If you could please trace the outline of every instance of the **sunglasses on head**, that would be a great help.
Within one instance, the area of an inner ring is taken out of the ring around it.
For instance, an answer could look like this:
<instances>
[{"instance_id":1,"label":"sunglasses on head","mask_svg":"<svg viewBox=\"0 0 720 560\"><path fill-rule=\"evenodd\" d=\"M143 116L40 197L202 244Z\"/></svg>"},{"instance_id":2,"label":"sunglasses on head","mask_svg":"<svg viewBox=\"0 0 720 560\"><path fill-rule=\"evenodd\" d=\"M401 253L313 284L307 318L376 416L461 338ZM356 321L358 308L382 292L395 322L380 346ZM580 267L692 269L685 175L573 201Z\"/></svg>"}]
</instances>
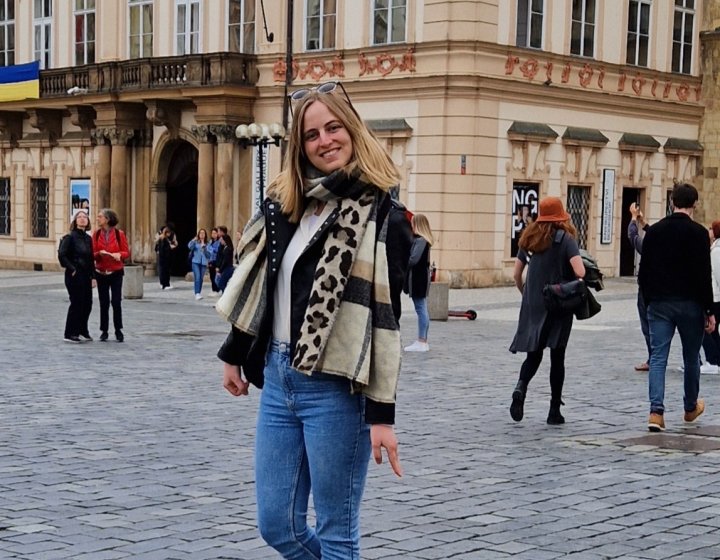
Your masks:
<instances>
[{"instance_id":1,"label":"sunglasses on head","mask_svg":"<svg viewBox=\"0 0 720 560\"><path fill-rule=\"evenodd\" d=\"M343 85L340 81L330 81L311 88L304 88L296 90L289 95L291 103L291 111L304 99L313 92L317 92L323 94L330 94L336 91L339 87L342 91L346 100L353 111L357 114Z\"/></svg>"}]
</instances>

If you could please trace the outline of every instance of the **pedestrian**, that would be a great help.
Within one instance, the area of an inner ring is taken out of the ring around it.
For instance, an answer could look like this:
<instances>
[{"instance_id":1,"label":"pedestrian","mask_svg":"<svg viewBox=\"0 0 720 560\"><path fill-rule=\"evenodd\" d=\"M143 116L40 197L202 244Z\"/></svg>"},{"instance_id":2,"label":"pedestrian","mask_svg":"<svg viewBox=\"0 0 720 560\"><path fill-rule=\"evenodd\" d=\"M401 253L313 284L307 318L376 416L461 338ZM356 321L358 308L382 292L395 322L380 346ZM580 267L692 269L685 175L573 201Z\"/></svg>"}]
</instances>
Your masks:
<instances>
[{"instance_id":1,"label":"pedestrian","mask_svg":"<svg viewBox=\"0 0 720 560\"><path fill-rule=\"evenodd\" d=\"M223 292L234 270L234 252L232 240L228 234L220 234L220 242L216 264L218 271L218 276L216 280L217 286L220 292Z\"/></svg>"},{"instance_id":2,"label":"pedestrian","mask_svg":"<svg viewBox=\"0 0 720 560\"><path fill-rule=\"evenodd\" d=\"M387 222L391 204L387 190L398 183L398 173L390 158L351 105L339 81L292 93L296 106L283 170L268 188L268 197L244 231L241 262L218 304L219 313L234 320L232 330L218 356L225 362L223 385L233 396L248 394L249 383L262 387L257 423L255 467L259 530L263 538L285 558L359 560L359 509L371 453L379 464L385 447L394 473L402 475L394 429L395 395L400 365L400 337L390 301L387 255L396 236ZM307 503L312 492L316 521L314 529L307 525Z\"/></svg>"},{"instance_id":3,"label":"pedestrian","mask_svg":"<svg viewBox=\"0 0 720 560\"><path fill-rule=\"evenodd\" d=\"M193 239L187 244L191 255L190 257L194 281L194 291L196 300L202 299L202 286L205 273L207 269L209 256L207 234L206 230L201 227Z\"/></svg>"},{"instance_id":4,"label":"pedestrian","mask_svg":"<svg viewBox=\"0 0 720 560\"><path fill-rule=\"evenodd\" d=\"M164 226L160 231L156 237L155 250L157 257L158 278L162 290L170 290L174 289L170 282L170 271L172 252L177 246L173 232L168 226Z\"/></svg>"},{"instance_id":5,"label":"pedestrian","mask_svg":"<svg viewBox=\"0 0 720 560\"><path fill-rule=\"evenodd\" d=\"M717 318L720 312L720 221L714 221L708 231L711 243L710 255L711 259L713 299L713 303L712 307L713 315ZM718 335L717 322L716 318L716 328L710 333L705 333L703 339L702 346L705 353L706 363L700 365L700 374L720 374L720 335Z\"/></svg>"},{"instance_id":6,"label":"pedestrian","mask_svg":"<svg viewBox=\"0 0 720 560\"><path fill-rule=\"evenodd\" d=\"M628 225L627 235L630 242L636 252L640 255L642 255L643 236L640 231L646 232L648 225L643 214L637 203L633 202L629 208L631 219ZM637 304L638 315L640 320L641 330L646 344L647 352L647 360L638 364L633 368L637 371L645 372L649 370L650 352L651 352L649 328L647 317L647 310L641 291L638 287Z\"/></svg>"},{"instance_id":7,"label":"pedestrian","mask_svg":"<svg viewBox=\"0 0 720 560\"><path fill-rule=\"evenodd\" d=\"M121 300L122 300L122 287L124 271L124 261L130 258L130 251L125 233L117 227L119 221L117 215L113 210L106 208L100 210L97 216L98 227L93 236L93 252L95 264L95 275L97 282L98 296L100 307L100 341L108 341L109 315L109 308L112 303L113 315L113 323L117 342L124 342Z\"/></svg>"},{"instance_id":8,"label":"pedestrian","mask_svg":"<svg viewBox=\"0 0 720 560\"><path fill-rule=\"evenodd\" d=\"M585 270L576 239L576 231L560 199L555 197L544 197L539 204L539 216L524 229L519 241L519 248L514 267L514 281L522 296L517 332L510 347L511 352L526 352L527 356L521 367L518 380L512 395L510 414L515 422L522 420L528 385L540 366L545 348L550 348L550 379L551 397L549 413L547 419L548 424L563 424L565 420L560 410L565 373L565 354L573 323L573 313L555 313L547 311L542 290L546 284L569 281L584 277ZM528 267L525 281L523 284L523 271Z\"/></svg>"},{"instance_id":9,"label":"pedestrian","mask_svg":"<svg viewBox=\"0 0 720 560\"><path fill-rule=\"evenodd\" d=\"M400 321L402 310L402 295L408 268L410 251L414 240L411 222L412 215L403 204L396 199L393 194L399 187L390 190L392 196L388 228L394 231L395 238L393 243L388 244L388 263L390 283L391 302L396 321Z\"/></svg>"},{"instance_id":10,"label":"pedestrian","mask_svg":"<svg viewBox=\"0 0 720 560\"><path fill-rule=\"evenodd\" d=\"M650 414L647 428L653 432L665 431L664 410L665 376L670 345L676 329L680 335L683 350L684 372L684 421L693 422L703 413L705 406L703 399L699 399L700 366L698 357L704 330L709 333L715 331L715 319L712 308L713 298L710 253L708 249L708 233L703 226L693 221L694 209L698 199L696 187L686 183L677 183L672 190L673 213L648 228L643 243L643 252L639 274L639 282L647 307L651 347L649 379Z\"/></svg>"},{"instance_id":11,"label":"pedestrian","mask_svg":"<svg viewBox=\"0 0 720 560\"><path fill-rule=\"evenodd\" d=\"M218 230L215 226L211 231L211 238L207 248L209 253L208 260L208 271L211 283L211 295L216 297L219 293L219 289L216 283L217 268L216 267L216 261L220 245Z\"/></svg>"},{"instance_id":12,"label":"pedestrian","mask_svg":"<svg viewBox=\"0 0 720 560\"><path fill-rule=\"evenodd\" d=\"M411 222L414 238L410 253L406 283L406 291L412 299L418 319L418 336L416 341L403 349L408 352L426 352L430 349L427 341L430 319L427 304L427 299L430 283L430 251L434 241L428 220L425 215L416 213L412 217Z\"/></svg>"},{"instance_id":13,"label":"pedestrian","mask_svg":"<svg viewBox=\"0 0 720 560\"><path fill-rule=\"evenodd\" d=\"M70 300L70 304L67 314L64 338L65 342L76 343L93 340L89 332L88 322L92 307L92 290L94 282L94 266L92 237L87 233L91 228L88 212L83 209L77 210L71 223L70 232L61 239L58 256L61 265L65 270L64 281Z\"/></svg>"}]
</instances>

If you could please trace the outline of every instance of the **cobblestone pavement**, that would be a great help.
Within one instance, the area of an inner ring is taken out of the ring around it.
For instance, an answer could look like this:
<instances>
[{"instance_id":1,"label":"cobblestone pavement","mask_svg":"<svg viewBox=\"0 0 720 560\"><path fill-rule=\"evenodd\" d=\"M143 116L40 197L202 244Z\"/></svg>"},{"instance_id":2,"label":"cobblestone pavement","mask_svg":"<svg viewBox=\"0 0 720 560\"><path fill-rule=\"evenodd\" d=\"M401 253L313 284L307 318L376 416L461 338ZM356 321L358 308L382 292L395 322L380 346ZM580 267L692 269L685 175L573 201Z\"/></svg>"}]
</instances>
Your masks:
<instances>
[{"instance_id":1,"label":"cobblestone pavement","mask_svg":"<svg viewBox=\"0 0 720 560\"><path fill-rule=\"evenodd\" d=\"M545 424L549 400L548 366L545 362L531 386L523 422L514 424L507 411L522 356L507 352L516 324L519 295L510 287L451 292L451 306L478 310L478 320L455 319L431 323L429 354L405 354L398 404L398 426L405 477L396 479L387 465L371 465L362 518L363 559L623 559L720 559L720 376L703 376L701 390L709 406L698 427L683 427L679 343L673 347L667 387L667 434L647 434L647 379L631 367L645 357L635 309L636 285L630 280L611 280L598 297L604 308L596 318L575 324L567 355L564 427ZM177 290L165 293L149 278L143 300L124 301L126 342L71 345L61 341L67 300L59 274L0 270L0 558L38 560L190 559L276 559L255 529L252 454L258 391L242 401L224 393L216 352L228 329L214 313L212 298L194 302L191 284L179 280ZM406 344L413 339L415 316L408 304L401 325ZM97 337L97 301L90 321Z\"/></svg>"}]
</instances>

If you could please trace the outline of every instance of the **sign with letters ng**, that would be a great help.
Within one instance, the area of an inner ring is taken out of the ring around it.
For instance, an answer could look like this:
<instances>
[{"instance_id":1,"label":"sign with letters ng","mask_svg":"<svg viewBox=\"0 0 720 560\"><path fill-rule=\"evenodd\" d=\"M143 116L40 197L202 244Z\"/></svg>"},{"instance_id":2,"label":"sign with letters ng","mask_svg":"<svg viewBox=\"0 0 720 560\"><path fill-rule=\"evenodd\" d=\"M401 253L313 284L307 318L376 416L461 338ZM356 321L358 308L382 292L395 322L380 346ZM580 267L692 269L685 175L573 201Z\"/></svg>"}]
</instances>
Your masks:
<instances>
[{"instance_id":1,"label":"sign with letters ng","mask_svg":"<svg viewBox=\"0 0 720 560\"><path fill-rule=\"evenodd\" d=\"M511 212L512 210L511 223L511 257L516 257L518 250L518 242L523 230L537 217L538 211L539 185L532 183L514 183L513 186Z\"/></svg>"}]
</instances>

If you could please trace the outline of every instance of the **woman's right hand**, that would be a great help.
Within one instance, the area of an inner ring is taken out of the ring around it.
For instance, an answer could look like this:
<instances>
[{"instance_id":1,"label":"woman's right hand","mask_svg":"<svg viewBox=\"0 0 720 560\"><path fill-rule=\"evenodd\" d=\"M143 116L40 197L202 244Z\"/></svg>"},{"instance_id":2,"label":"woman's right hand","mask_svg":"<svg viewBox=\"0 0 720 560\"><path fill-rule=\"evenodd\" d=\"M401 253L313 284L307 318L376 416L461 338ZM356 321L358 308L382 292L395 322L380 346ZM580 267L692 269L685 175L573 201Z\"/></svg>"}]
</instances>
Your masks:
<instances>
[{"instance_id":1,"label":"woman's right hand","mask_svg":"<svg viewBox=\"0 0 720 560\"><path fill-rule=\"evenodd\" d=\"M224 363L223 382L223 387L234 396L248 395L249 385L250 385L248 381L243 379L241 373L239 366L226 363Z\"/></svg>"}]
</instances>

